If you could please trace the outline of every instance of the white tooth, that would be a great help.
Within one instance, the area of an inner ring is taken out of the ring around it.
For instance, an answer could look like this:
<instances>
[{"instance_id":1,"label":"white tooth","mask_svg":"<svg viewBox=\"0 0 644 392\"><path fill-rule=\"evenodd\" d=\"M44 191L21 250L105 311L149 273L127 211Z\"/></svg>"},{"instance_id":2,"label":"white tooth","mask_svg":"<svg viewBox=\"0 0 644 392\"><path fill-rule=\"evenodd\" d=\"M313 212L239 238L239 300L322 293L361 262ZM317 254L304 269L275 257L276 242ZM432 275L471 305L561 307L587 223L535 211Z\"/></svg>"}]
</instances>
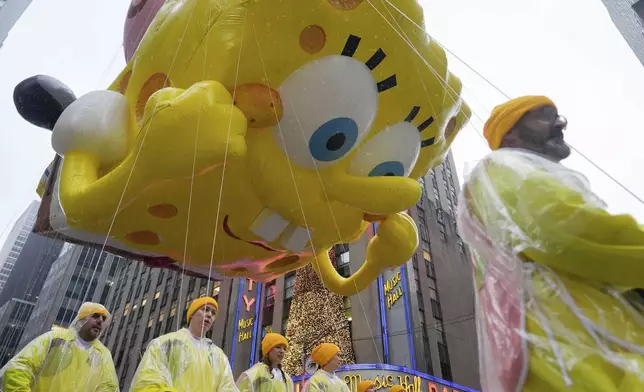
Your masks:
<instances>
[{"instance_id":1,"label":"white tooth","mask_svg":"<svg viewBox=\"0 0 644 392\"><path fill-rule=\"evenodd\" d=\"M253 233L267 241L271 242L277 239L282 232L286 229L289 224L290 223L278 214L269 209L264 208L251 224L250 229Z\"/></svg>"},{"instance_id":2,"label":"white tooth","mask_svg":"<svg viewBox=\"0 0 644 392\"><path fill-rule=\"evenodd\" d=\"M309 230L298 226L290 225L286 230L282 236L281 241L281 245L287 249L294 252L300 252L305 249L310 239L310 235Z\"/></svg>"}]
</instances>

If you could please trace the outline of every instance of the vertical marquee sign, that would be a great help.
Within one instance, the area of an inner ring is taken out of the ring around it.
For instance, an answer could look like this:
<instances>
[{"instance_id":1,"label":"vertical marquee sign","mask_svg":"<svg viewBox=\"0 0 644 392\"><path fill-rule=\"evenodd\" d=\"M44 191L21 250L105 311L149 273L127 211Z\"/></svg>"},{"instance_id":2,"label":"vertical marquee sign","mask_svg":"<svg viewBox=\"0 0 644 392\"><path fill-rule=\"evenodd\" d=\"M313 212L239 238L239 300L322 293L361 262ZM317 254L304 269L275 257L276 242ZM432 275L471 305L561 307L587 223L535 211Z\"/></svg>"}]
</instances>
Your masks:
<instances>
[{"instance_id":1,"label":"vertical marquee sign","mask_svg":"<svg viewBox=\"0 0 644 392\"><path fill-rule=\"evenodd\" d=\"M399 268L384 271L378 278L378 288L380 307L380 313L385 363L405 366L412 369L416 369L413 335L413 327L411 321L406 267L404 265ZM373 227L374 236L377 230L378 224L374 222Z\"/></svg>"},{"instance_id":2,"label":"vertical marquee sign","mask_svg":"<svg viewBox=\"0 0 644 392\"><path fill-rule=\"evenodd\" d=\"M258 343L259 327L259 316L262 288L262 284L249 279L244 279L239 282L238 296L233 338L230 359L233 370L237 366L244 370L248 368L254 364L256 360L256 348Z\"/></svg>"}]
</instances>

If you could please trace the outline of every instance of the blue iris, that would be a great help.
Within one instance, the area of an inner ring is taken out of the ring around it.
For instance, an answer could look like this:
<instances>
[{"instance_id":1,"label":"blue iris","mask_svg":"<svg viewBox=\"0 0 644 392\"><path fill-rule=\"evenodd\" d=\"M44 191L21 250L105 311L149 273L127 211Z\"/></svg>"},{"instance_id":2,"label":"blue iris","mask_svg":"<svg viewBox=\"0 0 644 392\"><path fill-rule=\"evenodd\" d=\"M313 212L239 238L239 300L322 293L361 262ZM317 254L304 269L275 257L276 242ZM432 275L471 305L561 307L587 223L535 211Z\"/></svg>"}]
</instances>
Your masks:
<instances>
[{"instance_id":1,"label":"blue iris","mask_svg":"<svg viewBox=\"0 0 644 392\"><path fill-rule=\"evenodd\" d=\"M330 120L320 126L312 135L309 142L309 149L314 159L320 161L329 162L339 159L349 152L356 142L358 137L358 127L355 121L349 118L343 117L339 117Z\"/></svg>"},{"instance_id":2,"label":"blue iris","mask_svg":"<svg viewBox=\"0 0 644 392\"><path fill-rule=\"evenodd\" d=\"M405 172L404 166L401 162L397 161L386 161L379 164L371 170L368 176L372 177L377 176L404 176L404 170Z\"/></svg>"}]
</instances>

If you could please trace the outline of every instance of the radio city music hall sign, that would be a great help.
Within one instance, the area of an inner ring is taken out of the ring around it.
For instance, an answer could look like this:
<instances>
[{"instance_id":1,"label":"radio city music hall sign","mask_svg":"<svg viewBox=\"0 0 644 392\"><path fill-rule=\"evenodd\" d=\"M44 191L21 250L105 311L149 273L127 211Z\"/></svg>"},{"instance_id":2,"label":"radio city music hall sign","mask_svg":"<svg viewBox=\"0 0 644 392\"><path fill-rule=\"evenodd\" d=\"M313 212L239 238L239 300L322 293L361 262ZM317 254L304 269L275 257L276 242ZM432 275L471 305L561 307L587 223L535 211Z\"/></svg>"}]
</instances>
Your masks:
<instances>
[{"instance_id":1,"label":"radio city music hall sign","mask_svg":"<svg viewBox=\"0 0 644 392\"><path fill-rule=\"evenodd\" d=\"M253 328L255 321L254 314L252 317L244 318L240 318L238 322L238 337L237 339L238 343L248 340L252 338ZM242 298L244 302L244 309L247 314L250 313L252 314L252 307L256 301L255 295L253 293L254 281L250 279L247 279L248 283L248 287L247 291L243 294Z\"/></svg>"},{"instance_id":2,"label":"radio city music hall sign","mask_svg":"<svg viewBox=\"0 0 644 392\"><path fill-rule=\"evenodd\" d=\"M383 291L385 298L387 309L390 309L403 295L402 284L401 286L402 276L400 270L398 270L395 275L383 283Z\"/></svg>"},{"instance_id":3,"label":"radio city music hall sign","mask_svg":"<svg viewBox=\"0 0 644 392\"><path fill-rule=\"evenodd\" d=\"M402 386L406 392L479 392L469 388L458 385L448 381L402 367L381 364L373 365L357 364L359 365L348 365L341 368L335 373L339 378L345 381L351 392L356 392L358 384L362 381L367 380L373 381L376 391L381 392L386 392L392 387L396 385ZM295 387L295 392L301 392L303 389L302 380L298 377L294 377Z\"/></svg>"}]
</instances>

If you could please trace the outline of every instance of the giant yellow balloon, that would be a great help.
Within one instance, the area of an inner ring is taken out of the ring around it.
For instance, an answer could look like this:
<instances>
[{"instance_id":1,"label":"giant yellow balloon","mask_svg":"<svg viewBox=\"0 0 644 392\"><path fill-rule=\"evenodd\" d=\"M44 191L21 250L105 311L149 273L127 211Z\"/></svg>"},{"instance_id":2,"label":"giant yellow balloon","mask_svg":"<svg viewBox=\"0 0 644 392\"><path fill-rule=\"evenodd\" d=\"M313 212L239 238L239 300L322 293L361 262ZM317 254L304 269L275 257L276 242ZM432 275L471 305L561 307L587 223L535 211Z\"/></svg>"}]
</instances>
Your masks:
<instances>
[{"instance_id":1,"label":"giant yellow balloon","mask_svg":"<svg viewBox=\"0 0 644 392\"><path fill-rule=\"evenodd\" d=\"M142 258L169 257L189 271L217 279L242 276L264 282L311 262L328 289L348 296L368 286L383 269L401 265L413 255L418 243L417 227L405 211L417 202L422 191L417 181L433 166L441 162L452 141L471 113L460 97L461 82L448 71L445 51L424 32L422 10L416 0L168 0L161 6L127 65L109 90L87 93L68 106L53 127L52 143L57 153L64 157L52 200L59 230L76 239L102 245L108 234L107 245ZM334 244L354 241L376 220L380 222L378 232L368 245L365 264L346 279L337 274L327 253Z\"/></svg>"}]
</instances>

